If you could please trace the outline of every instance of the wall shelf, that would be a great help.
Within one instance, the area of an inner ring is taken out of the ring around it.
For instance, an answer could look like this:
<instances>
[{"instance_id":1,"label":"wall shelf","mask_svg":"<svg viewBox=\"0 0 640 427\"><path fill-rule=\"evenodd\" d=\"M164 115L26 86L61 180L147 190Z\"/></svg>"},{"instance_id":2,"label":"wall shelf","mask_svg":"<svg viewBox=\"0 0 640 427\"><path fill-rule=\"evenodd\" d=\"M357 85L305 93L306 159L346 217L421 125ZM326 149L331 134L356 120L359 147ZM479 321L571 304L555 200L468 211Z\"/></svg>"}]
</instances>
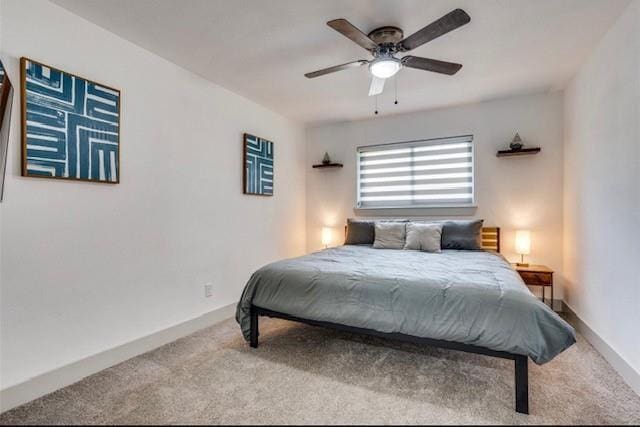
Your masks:
<instances>
[{"instance_id":1,"label":"wall shelf","mask_svg":"<svg viewBox=\"0 0 640 427\"><path fill-rule=\"evenodd\" d=\"M342 168L343 166L343 164L339 163L329 163L327 164L316 164L311 167L315 168L319 168L321 169L328 168Z\"/></svg>"},{"instance_id":2,"label":"wall shelf","mask_svg":"<svg viewBox=\"0 0 640 427\"><path fill-rule=\"evenodd\" d=\"M539 153L542 149L540 147L536 147L534 148L523 148L519 150L506 150L498 151L496 155L498 157L506 157L515 156L530 155Z\"/></svg>"}]
</instances>

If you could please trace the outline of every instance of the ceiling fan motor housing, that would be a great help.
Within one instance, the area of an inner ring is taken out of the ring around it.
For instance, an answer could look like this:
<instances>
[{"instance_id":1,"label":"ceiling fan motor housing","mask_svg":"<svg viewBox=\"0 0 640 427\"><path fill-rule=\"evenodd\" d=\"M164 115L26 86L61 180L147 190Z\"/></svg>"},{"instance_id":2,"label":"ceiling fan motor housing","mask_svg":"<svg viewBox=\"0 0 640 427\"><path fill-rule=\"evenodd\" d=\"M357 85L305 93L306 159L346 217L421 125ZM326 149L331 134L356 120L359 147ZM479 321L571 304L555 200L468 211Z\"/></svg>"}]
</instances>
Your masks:
<instances>
[{"instance_id":1,"label":"ceiling fan motor housing","mask_svg":"<svg viewBox=\"0 0 640 427\"><path fill-rule=\"evenodd\" d=\"M375 29L368 34L368 37L378 45L393 44L394 46L403 39L403 32L400 28L393 26L386 26Z\"/></svg>"}]
</instances>

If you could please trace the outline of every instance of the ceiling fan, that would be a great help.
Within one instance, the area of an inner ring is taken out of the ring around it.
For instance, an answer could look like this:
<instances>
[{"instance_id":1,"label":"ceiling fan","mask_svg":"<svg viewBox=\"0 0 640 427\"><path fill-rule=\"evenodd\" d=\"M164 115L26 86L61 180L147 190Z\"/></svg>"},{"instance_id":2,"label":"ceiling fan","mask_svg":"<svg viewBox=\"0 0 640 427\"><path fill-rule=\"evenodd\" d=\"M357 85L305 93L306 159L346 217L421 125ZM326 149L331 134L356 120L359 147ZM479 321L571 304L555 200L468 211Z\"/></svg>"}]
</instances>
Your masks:
<instances>
[{"instance_id":1,"label":"ceiling fan","mask_svg":"<svg viewBox=\"0 0 640 427\"><path fill-rule=\"evenodd\" d=\"M367 64L372 77L368 96L377 95L383 91L385 79L393 76L404 66L449 75L453 75L462 68L461 64L408 55L397 59L396 54L412 50L432 40L458 28L470 22L470 17L463 9L456 9L406 38L404 36L402 29L392 26L387 26L375 29L367 35L345 19L337 19L329 21L327 25L370 52L374 58L370 60L363 59L304 74L308 78L315 78L326 74L362 66Z\"/></svg>"}]
</instances>

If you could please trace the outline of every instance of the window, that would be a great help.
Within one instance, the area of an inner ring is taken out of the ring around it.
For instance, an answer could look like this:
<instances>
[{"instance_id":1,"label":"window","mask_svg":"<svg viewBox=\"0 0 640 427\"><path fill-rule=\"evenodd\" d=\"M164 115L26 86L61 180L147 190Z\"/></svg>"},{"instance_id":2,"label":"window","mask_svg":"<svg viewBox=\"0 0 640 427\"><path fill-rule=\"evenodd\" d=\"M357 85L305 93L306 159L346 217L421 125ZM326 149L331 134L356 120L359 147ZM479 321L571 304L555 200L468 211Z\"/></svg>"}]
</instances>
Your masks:
<instances>
[{"instance_id":1,"label":"window","mask_svg":"<svg viewBox=\"0 0 640 427\"><path fill-rule=\"evenodd\" d=\"M388 144L359 147L357 154L357 208L407 208L461 206L471 206L474 201L473 136L461 136Z\"/></svg>"}]
</instances>

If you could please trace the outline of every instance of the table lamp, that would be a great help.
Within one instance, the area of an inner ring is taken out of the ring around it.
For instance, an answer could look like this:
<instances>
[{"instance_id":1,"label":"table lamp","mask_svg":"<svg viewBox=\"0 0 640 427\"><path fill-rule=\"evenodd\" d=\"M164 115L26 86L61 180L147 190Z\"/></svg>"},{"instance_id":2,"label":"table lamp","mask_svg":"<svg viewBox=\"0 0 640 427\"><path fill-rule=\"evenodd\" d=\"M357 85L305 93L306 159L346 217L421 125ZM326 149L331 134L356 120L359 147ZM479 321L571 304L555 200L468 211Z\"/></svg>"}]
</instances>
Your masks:
<instances>
[{"instance_id":1,"label":"table lamp","mask_svg":"<svg viewBox=\"0 0 640 427\"><path fill-rule=\"evenodd\" d=\"M530 237L530 230L517 230L516 233L515 243L515 247L516 253L521 256L521 262L515 264L518 266L525 267L529 266L529 264L524 262L524 255L529 255L530 253L531 240Z\"/></svg>"},{"instance_id":2,"label":"table lamp","mask_svg":"<svg viewBox=\"0 0 640 427\"><path fill-rule=\"evenodd\" d=\"M329 244L333 243L332 242L332 229L329 227L322 227L321 241L325 248L328 248Z\"/></svg>"}]
</instances>

